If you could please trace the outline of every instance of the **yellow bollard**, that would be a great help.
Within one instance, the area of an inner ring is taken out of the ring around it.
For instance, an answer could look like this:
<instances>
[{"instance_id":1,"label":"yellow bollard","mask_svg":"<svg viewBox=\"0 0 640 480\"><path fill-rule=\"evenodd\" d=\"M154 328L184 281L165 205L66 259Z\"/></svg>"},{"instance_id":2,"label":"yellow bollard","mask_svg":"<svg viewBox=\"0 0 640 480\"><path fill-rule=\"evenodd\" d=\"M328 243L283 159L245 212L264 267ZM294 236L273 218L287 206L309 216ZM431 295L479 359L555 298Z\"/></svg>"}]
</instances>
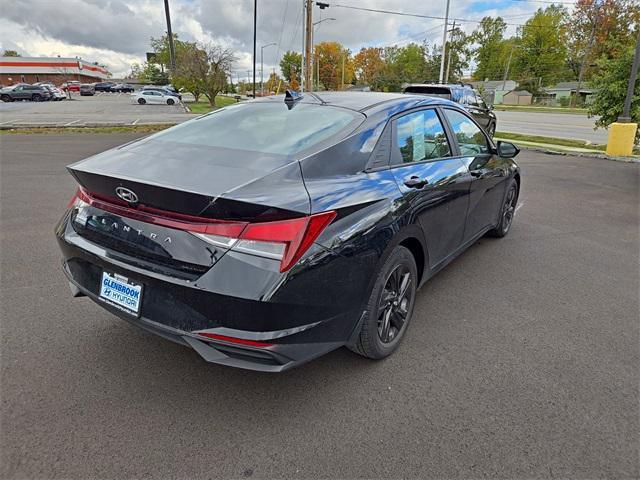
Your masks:
<instances>
[{"instance_id":1,"label":"yellow bollard","mask_svg":"<svg viewBox=\"0 0 640 480\"><path fill-rule=\"evenodd\" d=\"M632 154L638 124L634 123L623 123L615 122L610 125L609 130L608 141L606 150L606 154L610 156L631 156Z\"/></svg>"}]
</instances>

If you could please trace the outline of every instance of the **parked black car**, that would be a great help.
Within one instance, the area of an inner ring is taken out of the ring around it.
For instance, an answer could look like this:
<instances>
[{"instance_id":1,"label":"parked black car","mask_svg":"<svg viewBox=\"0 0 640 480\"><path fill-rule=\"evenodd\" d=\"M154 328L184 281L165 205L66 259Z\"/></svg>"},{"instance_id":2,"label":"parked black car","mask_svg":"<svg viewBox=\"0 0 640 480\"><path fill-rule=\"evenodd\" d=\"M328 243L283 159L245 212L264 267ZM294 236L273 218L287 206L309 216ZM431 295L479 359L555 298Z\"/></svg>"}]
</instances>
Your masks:
<instances>
[{"instance_id":1,"label":"parked black car","mask_svg":"<svg viewBox=\"0 0 640 480\"><path fill-rule=\"evenodd\" d=\"M80 89L80 95L83 96L92 96L94 95L96 91L95 84L81 84Z\"/></svg>"},{"instance_id":2,"label":"parked black car","mask_svg":"<svg viewBox=\"0 0 640 480\"><path fill-rule=\"evenodd\" d=\"M453 101L462 105L472 114L474 118L485 130L493 138L497 125L497 119L490 106L488 106L480 94L470 84L426 84L411 84L404 88L403 93L421 94L443 98Z\"/></svg>"},{"instance_id":3,"label":"parked black car","mask_svg":"<svg viewBox=\"0 0 640 480\"><path fill-rule=\"evenodd\" d=\"M52 96L49 90L43 86L24 84L17 84L13 86L0 89L0 99L4 102L9 102L17 100L44 101L50 100Z\"/></svg>"},{"instance_id":4,"label":"parked black car","mask_svg":"<svg viewBox=\"0 0 640 480\"><path fill-rule=\"evenodd\" d=\"M110 89L111 92L124 93L133 93L135 89L133 85L129 84L114 84Z\"/></svg>"},{"instance_id":5,"label":"parked black car","mask_svg":"<svg viewBox=\"0 0 640 480\"><path fill-rule=\"evenodd\" d=\"M173 87L161 86L143 86L141 90L143 91L147 90L158 91L163 93L166 95L168 95L176 97L180 100L182 100L182 97L180 93L176 91Z\"/></svg>"},{"instance_id":6,"label":"parked black car","mask_svg":"<svg viewBox=\"0 0 640 480\"><path fill-rule=\"evenodd\" d=\"M97 92L110 92L112 87L116 84L113 82L99 82L94 84L95 90Z\"/></svg>"},{"instance_id":7,"label":"parked black car","mask_svg":"<svg viewBox=\"0 0 640 480\"><path fill-rule=\"evenodd\" d=\"M344 345L368 358L381 359L397 349L412 316L417 289L484 234L503 237L511 230L521 182L520 169L512 159L519 151L512 143L494 142L463 108L448 100L401 94L346 92L296 95L289 93L236 104L68 166L80 187L55 231L64 257L63 267L75 296L87 296L112 313L144 329L192 348L210 362L263 371L282 371Z\"/></svg>"}]
</instances>

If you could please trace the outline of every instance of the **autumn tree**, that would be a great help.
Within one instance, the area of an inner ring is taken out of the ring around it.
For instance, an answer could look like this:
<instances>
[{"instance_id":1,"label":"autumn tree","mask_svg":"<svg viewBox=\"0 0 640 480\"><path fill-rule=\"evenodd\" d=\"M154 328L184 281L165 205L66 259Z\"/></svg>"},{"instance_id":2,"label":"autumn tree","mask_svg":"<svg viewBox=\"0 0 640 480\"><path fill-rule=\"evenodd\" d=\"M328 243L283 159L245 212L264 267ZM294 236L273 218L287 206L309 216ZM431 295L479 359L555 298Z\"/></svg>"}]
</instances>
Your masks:
<instances>
[{"instance_id":1,"label":"autumn tree","mask_svg":"<svg viewBox=\"0 0 640 480\"><path fill-rule=\"evenodd\" d=\"M383 86L383 76L386 64L383 58L383 49L372 47L370 48L362 48L355 56L353 61L355 73L358 83L368 85L374 90L380 90Z\"/></svg>"},{"instance_id":2,"label":"autumn tree","mask_svg":"<svg viewBox=\"0 0 640 480\"><path fill-rule=\"evenodd\" d=\"M327 90L338 90L343 88L343 79L345 84L351 84L354 77L354 69L353 62L350 51L337 42L321 42L315 46L314 57L314 79L319 76L320 84Z\"/></svg>"},{"instance_id":3,"label":"autumn tree","mask_svg":"<svg viewBox=\"0 0 640 480\"><path fill-rule=\"evenodd\" d=\"M632 25L640 25L640 4L635 0L578 0L568 21L569 51L567 62L575 78L577 78L584 62L584 79L589 78L598 58L611 59L619 57L629 45L634 45L635 37Z\"/></svg>"},{"instance_id":4,"label":"autumn tree","mask_svg":"<svg viewBox=\"0 0 640 480\"><path fill-rule=\"evenodd\" d=\"M2 56L7 57L19 57L21 56L17 51L13 50L4 50Z\"/></svg>"}]
</instances>

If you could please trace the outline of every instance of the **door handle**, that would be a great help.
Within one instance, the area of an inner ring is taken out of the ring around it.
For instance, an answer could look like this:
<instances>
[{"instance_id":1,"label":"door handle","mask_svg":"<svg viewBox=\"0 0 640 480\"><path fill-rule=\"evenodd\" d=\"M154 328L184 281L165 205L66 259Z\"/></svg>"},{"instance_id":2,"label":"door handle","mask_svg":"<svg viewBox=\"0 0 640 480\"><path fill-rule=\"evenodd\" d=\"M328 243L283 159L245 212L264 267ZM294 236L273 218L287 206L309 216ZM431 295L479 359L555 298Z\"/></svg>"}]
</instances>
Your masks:
<instances>
[{"instance_id":1,"label":"door handle","mask_svg":"<svg viewBox=\"0 0 640 480\"><path fill-rule=\"evenodd\" d=\"M405 186L409 188L413 188L420 189L424 187L424 186L428 184L428 180L415 176L411 176L410 178L404 181Z\"/></svg>"}]
</instances>

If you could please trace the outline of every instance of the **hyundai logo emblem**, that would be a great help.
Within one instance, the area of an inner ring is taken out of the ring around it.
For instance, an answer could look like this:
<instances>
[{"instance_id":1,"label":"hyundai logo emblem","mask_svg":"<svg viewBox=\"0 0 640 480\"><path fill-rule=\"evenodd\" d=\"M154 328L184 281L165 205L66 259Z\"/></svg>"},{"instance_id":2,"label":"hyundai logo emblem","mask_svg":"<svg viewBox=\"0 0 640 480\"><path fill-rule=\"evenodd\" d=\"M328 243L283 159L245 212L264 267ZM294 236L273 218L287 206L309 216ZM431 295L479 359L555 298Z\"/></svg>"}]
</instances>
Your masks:
<instances>
[{"instance_id":1,"label":"hyundai logo emblem","mask_svg":"<svg viewBox=\"0 0 640 480\"><path fill-rule=\"evenodd\" d=\"M135 204L138 203L138 197L136 193L129 189L124 187L116 187L115 191L118 197L127 202L131 204Z\"/></svg>"}]
</instances>

